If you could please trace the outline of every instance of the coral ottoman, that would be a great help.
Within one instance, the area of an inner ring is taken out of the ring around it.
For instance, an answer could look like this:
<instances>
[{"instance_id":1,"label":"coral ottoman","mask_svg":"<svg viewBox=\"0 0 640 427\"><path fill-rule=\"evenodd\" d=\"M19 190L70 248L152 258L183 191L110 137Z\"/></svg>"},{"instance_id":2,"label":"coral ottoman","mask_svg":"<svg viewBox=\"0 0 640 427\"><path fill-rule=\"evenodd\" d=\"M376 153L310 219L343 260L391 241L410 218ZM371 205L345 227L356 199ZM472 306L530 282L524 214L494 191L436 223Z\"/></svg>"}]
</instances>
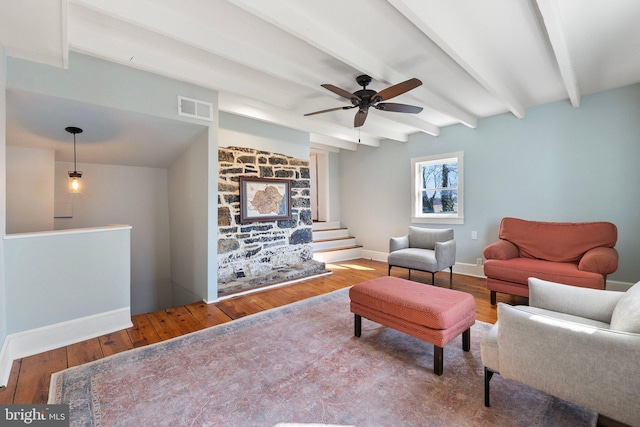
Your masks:
<instances>
[{"instance_id":1,"label":"coral ottoman","mask_svg":"<svg viewBox=\"0 0 640 427\"><path fill-rule=\"evenodd\" d=\"M355 337L361 337L361 317L366 318L428 342L434 345L434 371L438 376L443 374L443 347L461 333L463 351L470 351L470 328L475 322L475 301L472 295L464 292L427 285L395 277L385 276L354 285L349 291L351 312L355 314Z\"/></svg>"}]
</instances>

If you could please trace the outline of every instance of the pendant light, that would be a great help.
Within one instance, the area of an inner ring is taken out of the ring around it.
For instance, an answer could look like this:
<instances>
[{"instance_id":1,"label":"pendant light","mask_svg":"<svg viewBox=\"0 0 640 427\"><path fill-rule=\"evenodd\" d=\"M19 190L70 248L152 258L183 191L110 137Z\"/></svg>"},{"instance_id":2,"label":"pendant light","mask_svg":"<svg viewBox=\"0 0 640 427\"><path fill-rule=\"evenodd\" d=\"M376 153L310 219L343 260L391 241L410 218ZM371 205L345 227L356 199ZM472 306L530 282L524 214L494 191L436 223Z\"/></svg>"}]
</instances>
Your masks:
<instances>
[{"instance_id":1,"label":"pendant light","mask_svg":"<svg viewBox=\"0 0 640 427\"><path fill-rule=\"evenodd\" d=\"M84 132L81 128L75 127L67 127L64 129L68 132L73 134L74 152L74 170L68 172L70 180L70 191L73 193L80 193L80 181L79 181L82 176L82 171L77 171L76 160L76 134Z\"/></svg>"}]
</instances>

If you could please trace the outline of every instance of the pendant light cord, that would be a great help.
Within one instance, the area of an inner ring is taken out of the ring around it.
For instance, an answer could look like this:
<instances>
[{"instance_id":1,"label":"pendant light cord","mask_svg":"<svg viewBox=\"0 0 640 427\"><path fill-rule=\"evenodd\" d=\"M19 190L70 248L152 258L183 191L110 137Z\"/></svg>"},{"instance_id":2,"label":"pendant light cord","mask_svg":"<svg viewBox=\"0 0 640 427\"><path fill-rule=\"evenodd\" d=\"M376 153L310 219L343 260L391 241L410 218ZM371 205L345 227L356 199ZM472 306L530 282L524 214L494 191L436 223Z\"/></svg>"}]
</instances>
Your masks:
<instances>
[{"instance_id":1,"label":"pendant light cord","mask_svg":"<svg viewBox=\"0 0 640 427\"><path fill-rule=\"evenodd\" d=\"M76 157L76 136L74 132L73 136L74 140L74 172L77 172Z\"/></svg>"}]
</instances>

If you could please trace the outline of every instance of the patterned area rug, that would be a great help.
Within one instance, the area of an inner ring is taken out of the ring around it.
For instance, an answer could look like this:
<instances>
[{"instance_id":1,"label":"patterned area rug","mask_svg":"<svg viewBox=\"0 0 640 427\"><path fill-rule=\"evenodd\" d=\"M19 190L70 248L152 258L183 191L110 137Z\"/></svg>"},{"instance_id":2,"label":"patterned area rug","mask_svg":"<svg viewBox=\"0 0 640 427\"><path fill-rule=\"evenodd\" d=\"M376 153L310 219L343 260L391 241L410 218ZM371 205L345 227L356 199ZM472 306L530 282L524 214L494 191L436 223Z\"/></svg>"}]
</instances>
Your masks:
<instances>
[{"instance_id":1,"label":"patterned area rug","mask_svg":"<svg viewBox=\"0 0 640 427\"><path fill-rule=\"evenodd\" d=\"M470 352L462 352L460 336L444 349L444 375L433 375L433 346L363 318L361 339L353 337L353 316L349 310L348 290L335 292L264 312L168 341L126 352L57 373L52 376L50 403L70 403L71 426L288 426L297 425L386 426L593 426L597 421L594 413L497 376L492 379L492 408L483 406L483 369L480 356L480 341L491 325L479 322L472 328Z\"/></svg>"}]
</instances>

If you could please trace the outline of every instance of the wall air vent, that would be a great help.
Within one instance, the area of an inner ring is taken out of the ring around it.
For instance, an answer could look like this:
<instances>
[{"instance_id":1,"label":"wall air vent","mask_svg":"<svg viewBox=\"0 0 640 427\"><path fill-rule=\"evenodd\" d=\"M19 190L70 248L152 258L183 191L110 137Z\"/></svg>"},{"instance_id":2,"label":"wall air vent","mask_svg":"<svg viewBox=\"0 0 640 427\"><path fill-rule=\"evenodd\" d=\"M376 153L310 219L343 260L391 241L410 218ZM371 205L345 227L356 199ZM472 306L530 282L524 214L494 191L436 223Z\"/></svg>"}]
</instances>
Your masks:
<instances>
[{"instance_id":1,"label":"wall air vent","mask_svg":"<svg viewBox=\"0 0 640 427\"><path fill-rule=\"evenodd\" d=\"M213 104L206 102L186 97L178 96L178 115L210 121L213 121Z\"/></svg>"}]
</instances>

